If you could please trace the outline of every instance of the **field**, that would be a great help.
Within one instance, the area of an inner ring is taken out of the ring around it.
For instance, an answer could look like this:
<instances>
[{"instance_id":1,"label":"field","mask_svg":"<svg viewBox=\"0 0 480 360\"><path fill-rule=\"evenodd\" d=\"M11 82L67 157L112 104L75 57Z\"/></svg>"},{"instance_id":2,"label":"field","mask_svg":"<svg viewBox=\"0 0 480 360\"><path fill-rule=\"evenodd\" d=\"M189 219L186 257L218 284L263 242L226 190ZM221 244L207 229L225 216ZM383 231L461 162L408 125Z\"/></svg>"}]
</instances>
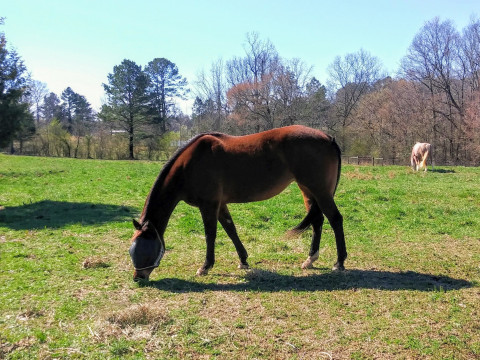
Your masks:
<instances>
[{"instance_id":1,"label":"field","mask_svg":"<svg viewBox=\"0 0 480 360\"><path fill-rule=\"evenodd\" d=\"M305 213L299 190L294 184L277 197L265 202L231 205L230 210L242 240L249 253L250 271L236 269L238 260L232 243L219 226L216 248L216 265L206 277L194 275L206 256L203 226L197 209L181 204L176 208L165 235L166 255L147 283L134 283L128 249L133 230L131 218L138 218L147 194L161 167L161 163L14 157L0 155L0 358L15 359L417 359L480 359L480 168L442 167L426 173L413 173L409 168L397 166L373 167L344 166L336 200L344 219L348 257L345 272L331 272L336 253L332 230L326 220L318 260L314 269L303 270L299 267L308 254L311 231L291 240L283 235L301 220Z\"/></svg>"}]
</instances>

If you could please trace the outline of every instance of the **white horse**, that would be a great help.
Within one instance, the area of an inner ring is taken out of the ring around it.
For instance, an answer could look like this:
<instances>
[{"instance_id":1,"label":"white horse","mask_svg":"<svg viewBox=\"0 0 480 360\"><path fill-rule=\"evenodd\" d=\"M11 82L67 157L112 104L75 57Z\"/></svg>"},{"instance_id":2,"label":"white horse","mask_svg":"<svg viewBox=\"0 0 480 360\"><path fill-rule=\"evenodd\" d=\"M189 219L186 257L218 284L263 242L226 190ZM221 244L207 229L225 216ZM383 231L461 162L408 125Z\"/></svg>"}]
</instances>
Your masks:
<instances>
[{"instance_id":1,"label":"white horse","mask_svg":"<svg viewBox=\"0 0 480 360\"><path fill-rule=\"evenodd\" d=\"M413 147L411 155L411 163L412 169L416 171L420 170L424 167L424 171L427 171L427 160L430 155L432 166L433 170L433 164L431 150L431 144L427 143L421 143L417 142Z\"/></svg>"}]
</instances>

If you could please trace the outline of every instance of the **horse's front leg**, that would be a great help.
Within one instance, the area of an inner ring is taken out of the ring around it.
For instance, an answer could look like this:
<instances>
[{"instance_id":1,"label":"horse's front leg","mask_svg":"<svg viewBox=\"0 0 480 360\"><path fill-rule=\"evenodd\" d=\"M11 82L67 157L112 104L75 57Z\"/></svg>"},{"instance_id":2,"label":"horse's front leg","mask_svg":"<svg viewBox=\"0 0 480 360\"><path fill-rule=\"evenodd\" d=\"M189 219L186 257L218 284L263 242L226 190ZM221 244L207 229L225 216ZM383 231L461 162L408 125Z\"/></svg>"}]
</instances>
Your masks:
<instances>
[{"instance_id":1,"label":"horse's front leg","mask_svg":"<svg viewBox=\"0 0 480 360\"><path fill-rule=\"evenodd\" d=\"M249 267L247 262L248 254L241 241L238 236L235 225L234 226L233 220L226 205L220 206L219 216L219 220L222 226L232 241L235 247L240 260L239 269L248 269Z\"/></svg>"},{"instance_id":2,"label":"horse's front leg","mask_svg":"<svg viewBox=\"0 0 480 360\"><path fill-rule=\"evenodd\" d=\"M214 251L217 228L218 212L218 205L214 204L208 204L210 205L201 206L200 210L204 224L206 243L206 258L203 266L198 269L196 275L207 275L208 271L213 267L215 260L215 255Z\"/></svg>"}]
</instances>

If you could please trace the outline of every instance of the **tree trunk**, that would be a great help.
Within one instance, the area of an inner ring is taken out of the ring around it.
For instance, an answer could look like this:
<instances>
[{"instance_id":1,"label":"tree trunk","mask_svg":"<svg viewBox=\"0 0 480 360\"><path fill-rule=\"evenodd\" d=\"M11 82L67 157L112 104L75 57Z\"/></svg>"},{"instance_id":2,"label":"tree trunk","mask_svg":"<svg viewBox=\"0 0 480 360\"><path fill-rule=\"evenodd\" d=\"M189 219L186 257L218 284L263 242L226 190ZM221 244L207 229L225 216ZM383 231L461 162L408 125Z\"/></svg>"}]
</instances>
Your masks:
<instances>
[{"instance_id":1,"label":"tree trunk","mask_svg":"<svg viewBox=\"0 0 480 360\"><path fill-rule=\"evenodd\" d=\"M133 121L133 117L131 114L130 118L129 131L129 158L130 160L134 160L134 130Z\"/></svg>"}]
</instances>

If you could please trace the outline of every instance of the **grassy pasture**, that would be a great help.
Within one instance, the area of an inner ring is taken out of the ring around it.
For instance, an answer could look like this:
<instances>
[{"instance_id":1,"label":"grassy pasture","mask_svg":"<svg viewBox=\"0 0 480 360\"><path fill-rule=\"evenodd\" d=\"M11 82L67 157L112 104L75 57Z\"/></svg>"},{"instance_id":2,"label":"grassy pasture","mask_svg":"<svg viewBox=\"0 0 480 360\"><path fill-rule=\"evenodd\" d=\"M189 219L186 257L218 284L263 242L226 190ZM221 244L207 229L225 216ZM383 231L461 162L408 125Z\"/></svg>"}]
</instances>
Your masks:
<instances>
[{"instance_id":1,"label":"grassy pasture","mask_svg":"<svg viewBox=\"0 0 480 360\"><path fill-rule=\"evenodd\" d=\"M138 217L148 192L161 167L160 163L13 157L0 155L0 358L13 359L299 359L480 359L480 168L440 167L433 172L415 173L405 167L364 167L344 166L336 200L343 215L349 257L346 262L347 272L334 273L330 270L336 258L333 232L326 221L318 260L314 269L303 270L299 267L308 254L311 231L290 240L283 234L298 223L305 214L299 190L294 184L277 197L265 202L230 205L230 211L249 255L250 271L237 270L238 260L232 243L220 227L216 247L217 262L207 277L194 276L205 255L203 228L198 210L181 203L175 211L165 235L167 253L147 284L133 283L131 264L127 252L132 231L131 218Z\"/></svg>"}]
</instances>

